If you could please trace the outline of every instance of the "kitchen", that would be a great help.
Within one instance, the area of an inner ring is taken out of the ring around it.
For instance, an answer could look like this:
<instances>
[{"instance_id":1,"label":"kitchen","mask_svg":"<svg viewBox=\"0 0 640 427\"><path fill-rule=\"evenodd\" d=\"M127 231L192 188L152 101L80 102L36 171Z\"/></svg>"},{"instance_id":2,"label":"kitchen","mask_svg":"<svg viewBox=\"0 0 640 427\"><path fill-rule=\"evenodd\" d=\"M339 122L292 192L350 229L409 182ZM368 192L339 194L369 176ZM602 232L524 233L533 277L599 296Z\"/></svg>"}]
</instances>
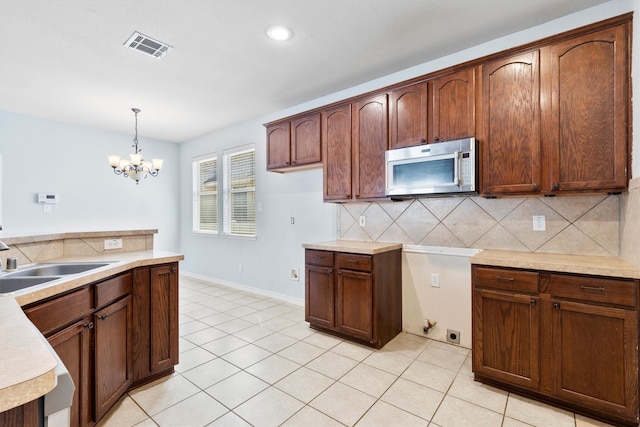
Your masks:
<instances>
[{"instance_id":1,"label":"kitchen","mask_svg":"<svg viewBox=\"0 0 640 427\"><path fill-rule=\"evenodd\" d=\"M322 172L318 169L281 175L265 172L264 132L263 123L336 101L453 64L632 10L636 6L623 2L609 3L501 40L466 51L358 86L176 145L164 141L144 138L142 144L151 154L165 159L165 166L159 177L146 179L138 186L95 168L67 167L81 158L84 163L95 157L100 162L113 151L124 151L130 137L123 131L124 136L30 117L17 113L3 112L0 118L3 187L2 221L7 231L44 231L66 229L71 225L83 229L159 228L156 247L186 253L180 270L197 278L209 278L220 283L243 285L296 302L303 301L303 281L289 281L289 268L305 269L301 244L340 238L363 240L390 240L420 246L424 237L413 233L411 217L384 211L390 209L405 212L430 223L434 230L445 231L438 217L444 218L462 203L461 218L479 214L484 218L474 232L494 230L485 247L533 250L539 247L540 234L528 233L530 219L526 221L527 237L522 222L533 214L547 215L550 234L543 233L551 252L588 253L606 247L611 255L626 254L632 263L638 250L630 236L637 235L632 219L638 203L632 192L622 196L581 196L577 198L583 206L572 214L575 229L567 224L558 226L561 230L580 231L568 237L553 231L553 221L573 203L558 199L548 204L537 199L450 199L400 202L389 207L387 203L361 203L337 205L322 202ZM209 238L191 233L191 160L220 144L222 149L251 142L256 142L257 189L262 211L257 214L258 238L254 241ZM443 254L423 254L419 247L405 257L405 286L421 300L431 301L434 290L422 285L431 272L441 273L441 298L452 304L411 308L415 315L405 319L405 329L420 334L425 315L438 321L441 327L460 330L463 342L470 347L470 322L446 318L461 303L470 307L469 296L464 304L458 295L443 297L448 283L457 282L458 266L436 271L447 259L455 263L460 257ZM475 239L465 242L470 235L462 229L457 235L432 235L429 246L474 247ZM60 193L60 201L51 214L43 214L41 206L33 202L33 194L41 191ZM575 249L576 235L591 245L588 252L583 245ZM29 148L35 141L47 141L38 145L39 156L33 156ZM364 228L352 226L364 214L367 224ZM28 175L18 172L28 163L35 171ZM379 229L389 229L396 234L383 237ZM595 220L581 216L594 208ZM591 220L595 222L598 233L588 227ZM14 184L13 176L21 176L20 185ZM467 270L469 261L462 257L461 264ZM144 127L145 108L140 123L141 132ZM47 188L43 188L42 176L46 176ZM596 236L598 245L593 246L593 238L584 236ZM520 209L510 217L505 213ZM65 153L73 153L69 161ZM265 256L277 252L278 257Z\"/></svg>"}]
</instances>

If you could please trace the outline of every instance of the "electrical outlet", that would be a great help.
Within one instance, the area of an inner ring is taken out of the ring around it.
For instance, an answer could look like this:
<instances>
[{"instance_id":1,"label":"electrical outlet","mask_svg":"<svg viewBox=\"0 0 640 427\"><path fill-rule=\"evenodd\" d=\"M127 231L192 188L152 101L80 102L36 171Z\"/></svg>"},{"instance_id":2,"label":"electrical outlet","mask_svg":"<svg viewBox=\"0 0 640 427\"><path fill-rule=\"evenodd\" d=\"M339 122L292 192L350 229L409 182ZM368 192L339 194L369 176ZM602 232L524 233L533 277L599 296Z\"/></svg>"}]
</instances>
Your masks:
<instances>
[{"instance_id":1,"label":"electrical outlet","mask_svg":"<svg viewBox=\"0 0 640 427\"><path fill-rule=\"evenodd\" d=\"M123 246L122 239L105 239L104 242L104 250L106 250L121 249Z\"/></svg>"},{"instance_id":2,"label":"electrical outlet","mask_svg":"<svg viewBox=\"0 0 640 427\"><path fill-rule=\"evenodd\" d=\"M533 231L545 231L546 229L546 219L544 215L534 215L533 218Z\"/></svg>"},{"instance_id":3,"label":"electrical outlet","mask_svg":"<svg viewBox=\"0 0 640 427\"><path fill-rule=\"evenodd\" d=\"M295 219L292 215L290 218L290 224L293 224L291 225L295 224Z\"/></svg>"},{"instance_id":4,"label":"electrical outlet","mask_svg":"<svg viewBox=\"0 0 640 427\"><path fill-rule=\"evenodd\" d=\"M431 273L431 286L434 287L439 288L440 286L440 277L438 273Z\"/></svg>"},{"instance_id":5,"label":"electrical outlet","mask_svg":"<svg viewBox=\"0 0 640 427\"><path fill-rule=\"evenodd\" d=\"M362 216L359 216L359 226L361 227L365 227L366 225L366 218L363 214Z\"/></svg>"},{"instance_id":6,"label":"electrical outlet","mask_svg":"<svg viewBox=\"0 0 640 427\"><path fill-rule=\"evenodd\" d=\"M299 281L299 269L295 268L290 268L290 274L289 279L293 281Z\"/></svg>"}]
</instances>

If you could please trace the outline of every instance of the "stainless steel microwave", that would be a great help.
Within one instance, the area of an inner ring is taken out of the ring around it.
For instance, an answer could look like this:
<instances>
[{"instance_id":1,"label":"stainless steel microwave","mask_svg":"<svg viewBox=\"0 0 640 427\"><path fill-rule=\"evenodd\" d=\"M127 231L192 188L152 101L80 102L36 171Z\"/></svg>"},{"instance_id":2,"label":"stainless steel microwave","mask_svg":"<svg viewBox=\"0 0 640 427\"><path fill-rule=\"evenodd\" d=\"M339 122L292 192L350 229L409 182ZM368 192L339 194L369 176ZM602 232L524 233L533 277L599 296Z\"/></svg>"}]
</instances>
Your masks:
<instances>
[{"instance_id":1,"label":"stainless steel microwave","mask_svg":"<svg viewBox=\"0 0 640 427\"><path fill-rule=\"evenodd\" d=\"M457 193L477 193L476 185L477 163L477 144L475 137L385 151L386 169L386 195L391 197L398 196L412 196Z\"/></svg>"}]
</instances>

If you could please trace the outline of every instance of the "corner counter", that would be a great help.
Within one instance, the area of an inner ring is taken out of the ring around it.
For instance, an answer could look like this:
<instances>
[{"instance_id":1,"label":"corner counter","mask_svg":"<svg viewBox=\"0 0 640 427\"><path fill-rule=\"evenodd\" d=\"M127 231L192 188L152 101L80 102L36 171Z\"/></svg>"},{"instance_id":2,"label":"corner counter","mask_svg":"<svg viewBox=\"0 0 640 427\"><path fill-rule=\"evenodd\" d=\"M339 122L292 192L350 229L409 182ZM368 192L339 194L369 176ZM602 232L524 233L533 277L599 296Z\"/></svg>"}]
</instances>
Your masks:
<instances>
[{"instance_id":1,"label":"corner counter","mask_svg":"<svg viewBox=\"0 0 640 427\"><path fill-rule=\"evenodd\" d=\"M82 273L60 278L44 284L35 286L12 293L0 295L0 342L2 346L0 353L0 413L20 406L43 396L56 387L56 371L57 361L39 330L28 319L21 307L26 305L52 297L137 267L175 262L185 259L182 254L160 251L152 249L133 251L105 251L95 250L84 254L73 251L65 253L60 243L60 250L55 251L59 257L47 257L46 262L74 262L109 261L109 265ZM80 233L2 238L11 248L9 256L17 256L24 259L24 254L28 252L24 245L49 243L62 238L97 239L132 236L141 237L148 242L147 236L157 231L148 231ZM150 246L145 242L143 249ZM19 263L19 267L24 266L25 262ZM32 258L26 262L35 262ZM41 258L36 261L46 261Z\"/></svg>"},{"instance_id":2,"label":"corner counter","mask_svg":"<svg viewBox=\"0 0 640 427\"><path fill-rule=\"evenodd\" d=\"M481 252L471 257L471 264L539 270L591 275L636 279L640 279L640 269L618 257L610 256L591 256L526 252L491 250L482 250Z\"/></svg>"}]
</instances>

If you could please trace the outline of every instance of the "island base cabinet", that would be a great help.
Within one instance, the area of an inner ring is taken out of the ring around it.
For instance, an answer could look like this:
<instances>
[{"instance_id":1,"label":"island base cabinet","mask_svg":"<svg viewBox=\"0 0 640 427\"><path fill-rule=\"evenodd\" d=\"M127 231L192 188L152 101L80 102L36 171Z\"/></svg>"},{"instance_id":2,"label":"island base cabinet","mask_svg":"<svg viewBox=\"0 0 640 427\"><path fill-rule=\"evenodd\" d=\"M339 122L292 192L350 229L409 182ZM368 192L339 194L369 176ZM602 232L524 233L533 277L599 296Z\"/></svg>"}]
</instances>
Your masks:
<instances>
[{"instance_id":1,"label":"island base cabinet","mask_svg":"<svg viewBox=\"0 0 640 427\"><path fill-rule=\"evenodd\" d=\"M47 339L67 369L73 381L75 389L70 410L70 426L75 427L92 425L91 384L91 334L94 324L87 318L77 322Z\"/></svg>"},{"instance_id":2,"label":"island base cabinet","mask_svg":"<svg viewBox=\"0 0 640 427\"><path fill-rule=\"evenodd\" d=\"M95 405L96 419L99 420L103 416L128 388L131 383L131 343L130 334L132 321L131 296L127 297L94 313L95 335L95 354L94 358L95 368Z\"/></svg>"},{"instance_id":3,"label":"island base cabinet","mask_svg":"<svg viewBox=\"0 0 640 427\"><path fill-rule=\"evenodd\" d=\"M178 363L178 268L177 263L170 263L152 267L141 267L134 270L133 287L133 332L133 385L143 384L172 371L174 366Z\"/></svg>"},{"instance_id":4,"label":"island base cabinet","mask_svg":"<svg viewBox=\"0 0 640 427\"><path fill-rule=\"evenodd\" d=\"M44 404L43 402L43 398L40 398L9 410L0 413L0 426L5 427L41 427L44 421L43 418L42 409Z\"/></svg>"}]
</instances>

